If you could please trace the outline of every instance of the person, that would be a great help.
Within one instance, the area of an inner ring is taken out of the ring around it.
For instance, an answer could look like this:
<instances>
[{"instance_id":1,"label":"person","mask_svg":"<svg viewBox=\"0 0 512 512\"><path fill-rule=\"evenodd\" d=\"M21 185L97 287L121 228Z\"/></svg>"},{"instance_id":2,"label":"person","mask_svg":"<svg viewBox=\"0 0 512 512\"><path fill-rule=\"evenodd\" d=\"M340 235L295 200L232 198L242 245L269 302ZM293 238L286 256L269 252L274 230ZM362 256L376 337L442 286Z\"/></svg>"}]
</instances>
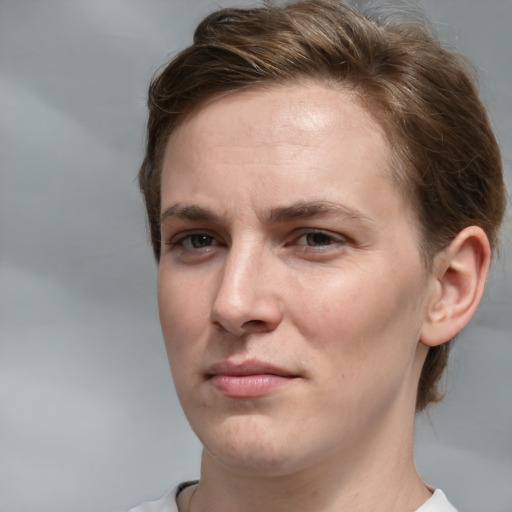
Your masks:
<instances>
[{"instance_id":1,"label":"person","mask_svg":"<svg viewBox=\"0 0 512 512\"><path fill-rule=\"evenodd\" d=\"M150 85L146 155L139 174L158 271L158 299L161 325L177 393L189 423L204 447L199 481L182 483L159 500L137 506L132 512L337 511L450 512L455 510L443 493L423 481L414 464L413 433L415 414L443 397L440 383L452 339L469 322L481 299L506 202L500 152L478 93L470 64L460 55L444 48L426 24L377 10L373 17L336 0L303 0L280 7L271 4L249 9L222 9L208 16L196 29L193 44L178 54Z\"/></svg>"}]
</instances>

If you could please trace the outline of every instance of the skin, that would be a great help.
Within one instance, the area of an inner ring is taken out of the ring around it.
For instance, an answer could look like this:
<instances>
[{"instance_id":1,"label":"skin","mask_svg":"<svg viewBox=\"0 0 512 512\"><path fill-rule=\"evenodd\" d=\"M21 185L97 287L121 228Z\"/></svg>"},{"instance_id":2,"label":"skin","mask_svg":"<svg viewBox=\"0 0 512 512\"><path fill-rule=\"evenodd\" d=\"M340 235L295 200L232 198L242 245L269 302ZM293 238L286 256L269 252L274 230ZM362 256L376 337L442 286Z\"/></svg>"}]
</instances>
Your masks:
<instances>
[{"instance_id":1,"label":"skin","mask_svg":"<svg viewBox=\"0 0 512 512\"><path fill-rule=\"evenodd\" d=\"M180 510L199 511L335 511L413 511L431 496L415 469L412 446L416 389L428 345L440 342L431 320L432 303L443 295L440 272L426 270L419 252L419 228L406 200L396 189L387 169L387 143L381 127L350 93L313 82L231 93L211 101L186 118L169 138L162 169L162 248L158 280L158 298L161 323L177 393L188 420L204 447L200 486L180 495ZM293 378L262 396L246 398L228 397L213 386L209 371L211 365L225 360L237 364L256 359L285 369Z\"/></svg>"}]
</instances>

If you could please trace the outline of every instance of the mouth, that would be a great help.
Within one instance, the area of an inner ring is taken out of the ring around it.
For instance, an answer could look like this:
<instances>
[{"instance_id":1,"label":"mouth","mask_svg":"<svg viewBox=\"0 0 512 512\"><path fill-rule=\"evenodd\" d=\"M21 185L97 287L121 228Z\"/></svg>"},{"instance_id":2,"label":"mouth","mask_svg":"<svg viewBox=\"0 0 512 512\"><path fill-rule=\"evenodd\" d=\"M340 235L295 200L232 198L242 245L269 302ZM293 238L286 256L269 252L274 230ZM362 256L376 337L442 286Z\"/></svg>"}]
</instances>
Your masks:
<instances>
[{"instance_id":1,"label":"mouth","mask_svg":"<svg viewBox=\"0 0 512 512\"><path fill-rule=\"evenodd\" d=\"M299 376L285 369L263 362L256 360L246 360L241 363L237 363L227 360L213 364L209 367L207 373L207 379L216 391L228 398L256 398L270 395L299 377Z\"/></svg>"}]
</instances>

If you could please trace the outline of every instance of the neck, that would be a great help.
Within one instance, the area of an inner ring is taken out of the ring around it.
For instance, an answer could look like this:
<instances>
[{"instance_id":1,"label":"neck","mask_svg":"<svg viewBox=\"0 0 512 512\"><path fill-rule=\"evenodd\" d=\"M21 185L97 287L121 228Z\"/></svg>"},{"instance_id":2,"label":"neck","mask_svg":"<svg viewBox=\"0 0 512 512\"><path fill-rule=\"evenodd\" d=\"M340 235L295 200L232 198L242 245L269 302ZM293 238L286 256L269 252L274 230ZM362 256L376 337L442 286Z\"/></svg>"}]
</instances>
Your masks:
<instances>
[{"instance_id":1,"label":"neck","mask_svg":"<svg viewBox=\"0 0 512 512\"><path fill-rule=\"evenodd\" d=\"M403 415L400 422L395 422L391 417L378 436L368 437L364 436L348 449L344 447L316 464L289 474L263 476L231 470L223 466L205 450L203 454L201 478L188 512L260 512L267 509L276 512L338 512L348 510L352 512L376 512L380 511L409 512L418 508L432 495L416 471L413 456L413 417L404 429Z\"/></svg>"}]
</instances>

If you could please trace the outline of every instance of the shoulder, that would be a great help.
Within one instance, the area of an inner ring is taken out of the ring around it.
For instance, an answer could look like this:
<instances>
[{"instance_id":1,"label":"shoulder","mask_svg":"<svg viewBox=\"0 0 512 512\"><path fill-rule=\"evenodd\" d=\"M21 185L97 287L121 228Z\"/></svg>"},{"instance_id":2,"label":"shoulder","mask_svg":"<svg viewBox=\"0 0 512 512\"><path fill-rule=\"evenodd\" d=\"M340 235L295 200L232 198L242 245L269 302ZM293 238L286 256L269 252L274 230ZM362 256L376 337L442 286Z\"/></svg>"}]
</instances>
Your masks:
<instances>
[{"instance_id":1,"label":"shoulder","mask_svg":"<svg viewBox=\"0 0 512 512\"><path fill-rule=\"evenodd\" d=\"M178 485L165 494L160 499L153 501L143 503L125 512L179 512L176 502L176 498L181 491L187 487L196 483L194 480L190 482L185 482Z\"/></svg>"},{"instance_id":2,"label":"shoulder","mask_svg":"<svg viewBox=\"0 0 512 512\"><path fill-rule=\"evenodd\" d=\"M424 503L416 512L457 512L456 508L451 505L444 493L440 489L436 489L431 498Z\"/></svg>"},{"instance_id":3,"label":"shoulder","mask_svg":"<svg viewBox=\"0 0 512 512\"><path fill-rule=\"evenodd\" d=\"M185 488L196 483L198 483L194 481L180 484L169 491L158 500L143 503L125 512L179 512L176 502L177 495ZM437 488L429 500L422 505L416 512L459 512L450 503L443 492Z\"/></svg>"}]
</instances>

